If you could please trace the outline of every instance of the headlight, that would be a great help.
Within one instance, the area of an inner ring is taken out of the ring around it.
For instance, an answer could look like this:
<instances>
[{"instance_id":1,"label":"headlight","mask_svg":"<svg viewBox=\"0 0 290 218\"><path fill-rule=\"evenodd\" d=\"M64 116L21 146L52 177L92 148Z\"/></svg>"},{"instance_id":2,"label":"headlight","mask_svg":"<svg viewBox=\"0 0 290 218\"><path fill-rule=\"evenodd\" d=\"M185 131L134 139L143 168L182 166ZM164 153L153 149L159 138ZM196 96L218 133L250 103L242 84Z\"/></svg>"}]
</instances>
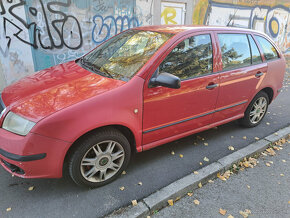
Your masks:
<instances>
[{"instance_id":1,"label":"headlight","mask_svg":"<svg viewBox=\"0 0 290 218\"><path fill-rule=\"evenodd\" d=\"M12 112L9 112L5 118L3 123L2 128L14 133L25 136L26 135L28 134L35 124L35 123L28 120Z\"/></svg>"}]
</instances>

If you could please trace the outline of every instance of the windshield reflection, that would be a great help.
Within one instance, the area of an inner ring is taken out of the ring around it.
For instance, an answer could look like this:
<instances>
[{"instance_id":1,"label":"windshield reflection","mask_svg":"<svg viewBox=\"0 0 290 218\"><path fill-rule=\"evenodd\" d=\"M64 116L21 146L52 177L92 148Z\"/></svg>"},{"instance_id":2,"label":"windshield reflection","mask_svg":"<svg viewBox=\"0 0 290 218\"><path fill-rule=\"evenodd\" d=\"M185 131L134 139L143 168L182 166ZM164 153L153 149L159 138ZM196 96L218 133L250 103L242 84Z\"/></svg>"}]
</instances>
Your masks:
<instances>
[{"instance_id":1,"label":"windshield reflection","mask_svg":"<svg viewBox=\"0 0 290 218\"><path fill-rule=\"evenodd\" d=\"M165 42L173 35L168 33L163 33L148 31L133 30L129 30L116 36L112 38L82 58L79 61L82 66L96 73L107 77L124 81L129 81L138 71L152 56L164 42Z\"/></svg>"}]
</instances>

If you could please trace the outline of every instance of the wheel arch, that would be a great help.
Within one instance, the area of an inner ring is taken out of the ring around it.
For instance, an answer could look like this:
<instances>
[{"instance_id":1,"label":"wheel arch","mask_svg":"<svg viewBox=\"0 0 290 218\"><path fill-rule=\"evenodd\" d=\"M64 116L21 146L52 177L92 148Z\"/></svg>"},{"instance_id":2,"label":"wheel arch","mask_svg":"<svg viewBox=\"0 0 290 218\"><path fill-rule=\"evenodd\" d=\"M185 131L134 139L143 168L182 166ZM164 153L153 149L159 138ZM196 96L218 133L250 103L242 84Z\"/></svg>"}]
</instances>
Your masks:
<instances>
[{"instance_id":1,"label":"wheel arch","mask_svg":"<svg viewBox=\"0 0 290 218\"><path fill-rule=\"evenodd\" d=\"M269 99L269 105L272 101L274 96L274 92L272 88L271 87L267 87L262 89L258 92L258 93L262 91L263 91L268 95Z\"/></svg>"},{"instance_id":2,"label":"wheel arch","mask_svg":"<svg viewBox=\"0 0 290 218\"><path fill-rule=\"evenodd\" d=\"M117 130L121 132L128 140L130 145L131 151L133 155L136 153L137 153L136 144L136 140L134 135L132 131L128 127L121 125L108 125L106 126L98 127L85 133L75 140L69 148L66 153L65 156L63 163L63 175L66 171L65 170L68 165L68 161L71 155L74 151L74 150L78 145L78 143L86 137L97 132L98 131L109 128L112 128Z\"/></svg>"}]
</instances>

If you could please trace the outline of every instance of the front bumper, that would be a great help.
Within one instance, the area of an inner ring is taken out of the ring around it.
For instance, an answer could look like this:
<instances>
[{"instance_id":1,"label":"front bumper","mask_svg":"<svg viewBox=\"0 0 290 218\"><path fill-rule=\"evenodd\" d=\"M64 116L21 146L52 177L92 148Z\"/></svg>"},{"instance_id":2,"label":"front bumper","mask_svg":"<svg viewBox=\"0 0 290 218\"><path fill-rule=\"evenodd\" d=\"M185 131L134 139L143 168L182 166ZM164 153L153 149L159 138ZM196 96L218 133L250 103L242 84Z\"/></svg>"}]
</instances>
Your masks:
<instances>
[{"instance_id":1,"label":"front bumper","mask_svg":"<svg viewBox=\"0 0 290 218\"><path fill-rule=\"evenodd\" d=\"M0 128L0 164L10 173L23 178L58 178L62 177L62 172L64 159L67 151L72 143L60 140L47 137L32 133L30 133L26 136L20 136Z\"/></svg>"}]
</instances>

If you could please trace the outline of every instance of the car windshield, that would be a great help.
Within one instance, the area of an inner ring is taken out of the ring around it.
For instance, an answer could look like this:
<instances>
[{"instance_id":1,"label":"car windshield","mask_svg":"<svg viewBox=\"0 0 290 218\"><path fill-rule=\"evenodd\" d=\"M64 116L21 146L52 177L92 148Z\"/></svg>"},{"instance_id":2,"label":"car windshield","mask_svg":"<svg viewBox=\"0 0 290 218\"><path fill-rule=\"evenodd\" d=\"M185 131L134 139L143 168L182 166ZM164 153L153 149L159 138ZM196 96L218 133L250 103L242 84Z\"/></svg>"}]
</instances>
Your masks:
<instances>
[{"instance_id":1,"label":"car windshield","mask_svg":"<svg viewBox=\"0 0 290 218\"><path fill-rule=\"evenodd\" d=\"M106 42L101 45L91 52L80 59L80 64L84 67L100 75L124 81L129 81L138 71L152 56L164 42L166 42L173 34L148 31L136 30L129 30L110 39Z\"/></svg>"}]
</instances>

